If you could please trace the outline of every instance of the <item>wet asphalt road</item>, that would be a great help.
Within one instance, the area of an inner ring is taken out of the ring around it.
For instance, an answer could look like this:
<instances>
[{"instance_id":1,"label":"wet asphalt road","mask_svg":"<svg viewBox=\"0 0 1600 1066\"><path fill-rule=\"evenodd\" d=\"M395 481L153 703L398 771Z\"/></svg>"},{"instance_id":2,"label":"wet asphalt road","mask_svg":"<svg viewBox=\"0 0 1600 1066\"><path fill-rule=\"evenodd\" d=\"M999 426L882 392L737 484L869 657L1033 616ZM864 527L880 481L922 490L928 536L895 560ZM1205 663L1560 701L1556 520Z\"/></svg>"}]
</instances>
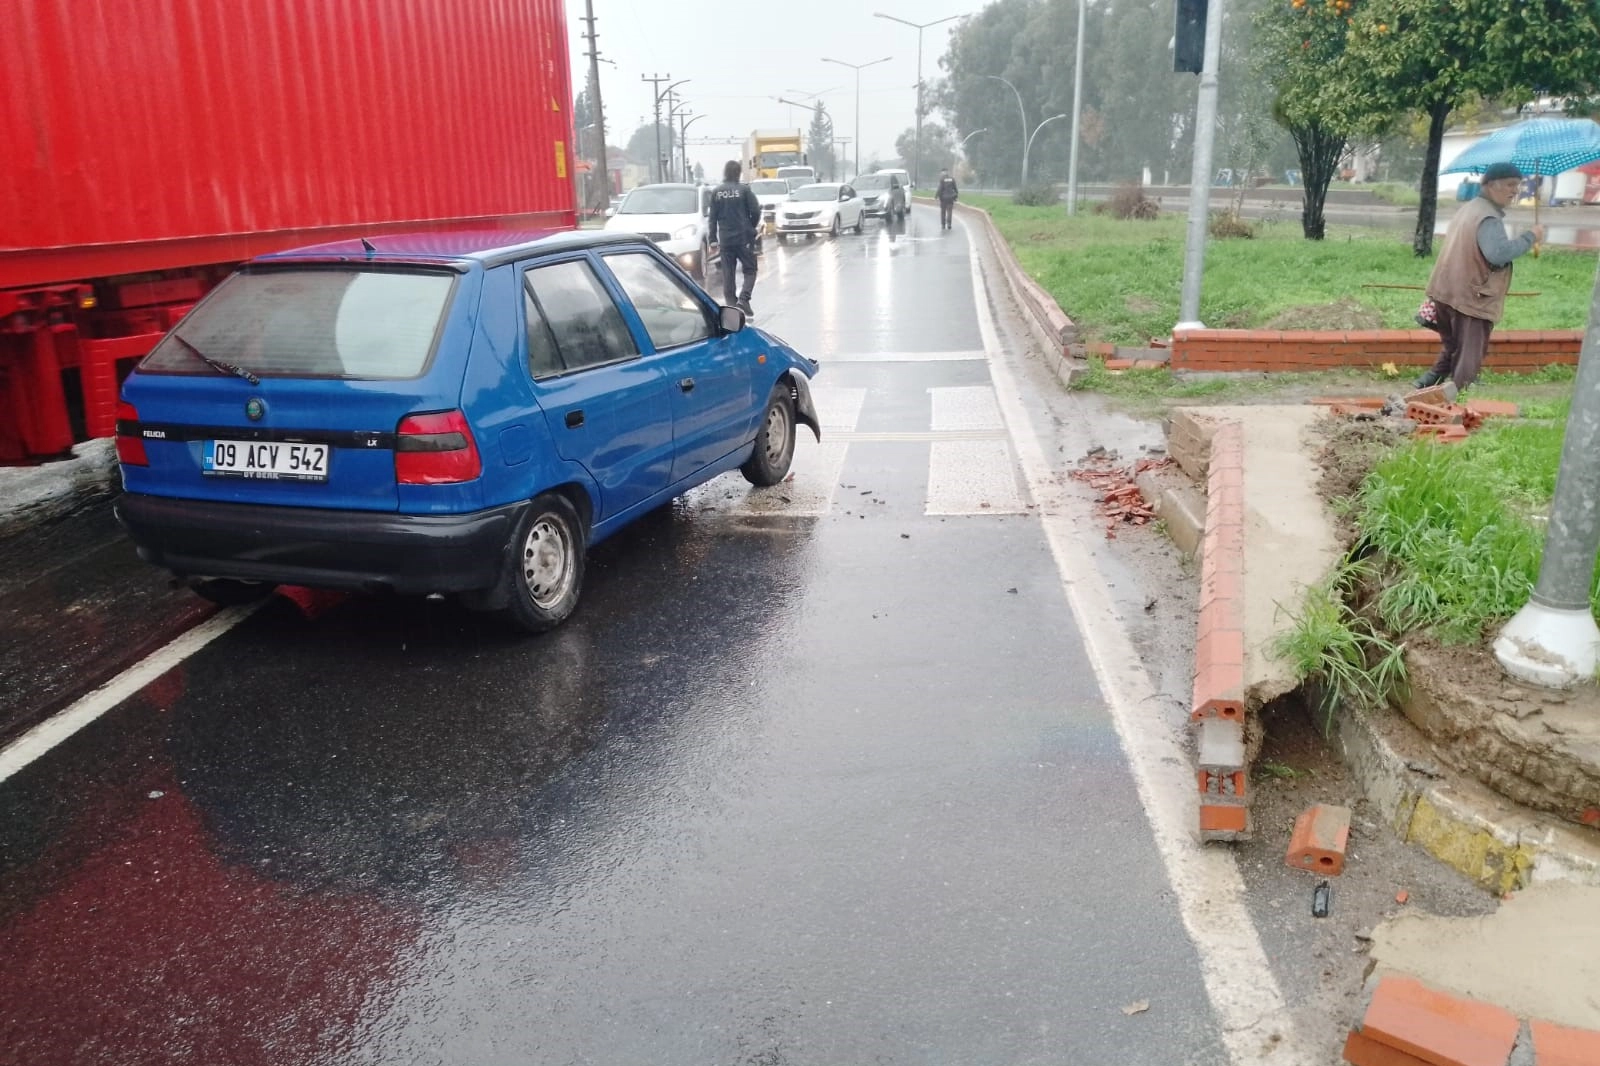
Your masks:
<instances>
[{"instance_id":1,"label":"wet asphalt road","mask_svg":"<svg viewBox=\"0 0 1600 1066\"><path fill-rule=\"evenodd\" d=\"M755 494L735 475L707 485L596 549L580 613L559 632L526 640L446 603L350 599L313 620L279 599L0 787L0 1043L6 1063L253 1063L1208 1064L1225 1061L1188 940L1038 521L1031 517L983 360L963 231L940 234L934 212L919 207L907 229L768 248L755 300L759 323L824 362L816 387L825 444L802 438L794 482Z\"/></svg>"}]
</instances>

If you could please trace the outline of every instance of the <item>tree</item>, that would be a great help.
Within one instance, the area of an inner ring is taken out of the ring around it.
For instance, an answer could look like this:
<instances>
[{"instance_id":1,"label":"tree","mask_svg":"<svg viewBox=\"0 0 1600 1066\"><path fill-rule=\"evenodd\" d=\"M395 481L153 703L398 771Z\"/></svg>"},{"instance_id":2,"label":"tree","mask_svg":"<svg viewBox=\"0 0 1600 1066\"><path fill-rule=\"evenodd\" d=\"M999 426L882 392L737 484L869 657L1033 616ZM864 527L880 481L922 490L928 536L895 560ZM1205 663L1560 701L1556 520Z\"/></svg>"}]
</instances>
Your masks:
<instances>
[{"instance_id":1,"label":"tree","mask_svg":"<svg viewBox=\"0 0 1600 1066\"><path fill-rule=\"evenodd\" d=\"M1350 67L1349 84L1359 109L1372 116L1396 116L1414 107L1427 118L1427 139L1420 185L1421 199L1412 250L1420 257L1430 255L1437 209L1438 174L1443 136L1452 112L1476 94L1525 102L1537 95L1589 96L1600 90L1600 14L1591 0L1529 0L1513 4L1500 0L1460 0L1444 5L1435 0L1370 0L1351 15L1346 54Z\"/></svg>"},{"instance_id":2,"label":"tree","mask_svg":"<svg viewBox=\"0 0 1600 1066\"><path fill-rule=\"evenodd\" d=\"M929 176L953 166L956 158L955 142L949 130L941 124L924 121L919 144L915 128L908 128L896 138L895 147L901 158L903 167L922 177L923 184L927 186ZM919 146L921 151L920 159L913 159Z\"/></svg>"},{"instance_id":3,"label":"tree","mask_svg":"<svg viewBox=\"0 0 1600 1066\"><path fill-rule=\"evenodd\" d=\"M834 134L833 122L823 103L818 100L807 135L807 148L810 165L814 167L820 180L827 174L829 181L834 177L835 163L835 156L833 144Z\"/></svg>"},{"instance_id":4,"label":"tree","mask_svg":"<svg viewBox=\"0 0 1600 1066\"><path fill-rule=\"evenodd\" d=\"M647 122L639 127L630 138L625 149L627 159L634 164L650 166L653 176L658 165L658 160L665 161L671 158L675 141L673 129L664 123L659 126ZM657 133L658 129L660 138L659 143L659 157L657 153Z\"/></svg>"}]
</instances>

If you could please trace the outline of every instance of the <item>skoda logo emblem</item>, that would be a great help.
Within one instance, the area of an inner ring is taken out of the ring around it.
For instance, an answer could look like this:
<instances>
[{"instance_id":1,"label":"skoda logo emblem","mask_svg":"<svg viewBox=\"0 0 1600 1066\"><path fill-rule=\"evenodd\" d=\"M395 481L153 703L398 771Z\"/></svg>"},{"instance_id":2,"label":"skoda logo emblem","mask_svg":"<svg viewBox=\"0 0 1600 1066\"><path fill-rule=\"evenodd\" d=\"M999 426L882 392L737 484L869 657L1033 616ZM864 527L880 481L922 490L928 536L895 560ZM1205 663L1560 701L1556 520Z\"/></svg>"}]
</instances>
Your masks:
<instances>
[{"instance_id":1,"label":"skoda logo emblem","mask_svg":"<svg viewBox=\"0 0 1600 1066\"><path fill-rule=\"evenodd\" d=\"M263 417L266 411L266 407L265 403L262 399L255 397L251 397L245 405L245 412L249 420L253 421L260 421Z\"/></svg>"}]
</instances>

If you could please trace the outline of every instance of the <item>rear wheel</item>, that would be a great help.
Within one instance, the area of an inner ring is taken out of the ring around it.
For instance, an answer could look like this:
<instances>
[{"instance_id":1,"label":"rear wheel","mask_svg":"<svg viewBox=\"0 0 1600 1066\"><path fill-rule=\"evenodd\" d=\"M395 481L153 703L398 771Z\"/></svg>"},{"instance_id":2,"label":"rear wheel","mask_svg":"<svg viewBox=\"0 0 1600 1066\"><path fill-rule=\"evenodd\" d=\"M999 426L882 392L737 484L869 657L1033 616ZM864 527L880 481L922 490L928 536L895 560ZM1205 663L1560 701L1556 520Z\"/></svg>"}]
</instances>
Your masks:
<instances>
[{"instance_id":1,"label":"rear wheel","mask_svg":"<svg viewBox=\"0 0 1600 1066\"><path fill-rule=\"evenodd\" d=\"M569 499L558 493L545 493L533 500L513 538L504 578L508 619L527 632L543 632L558 626L575 610L581 591L586 565L585 539L581 520Z\"/></svg>"},{"instance_id":2,"label":"rear wheel","mask_svg":"<svg viewBox=\"0 0 1600 1066\"><path fill-rule=\"evenodd\" d=\"M792 399L788 384L781 379L771 394L761 421L752 455L741 467L741 473L752 484L758 487L767 487L781 482L788 473L794 454L796 439L796 424Z\"/></svg>"},{"instance_id":3,"label":"rear wheel","mask_svg":"<svg viewBox=\"0 0 1600 1066\"><path fill-rule=\"evenodd\" d=\"M242 605L259 601L274 592L277 586L271 583L246 581L231 579L202 579L190 583L190 588L198 595L214 604L225 607Z\"/></svg>"}]
</instances>

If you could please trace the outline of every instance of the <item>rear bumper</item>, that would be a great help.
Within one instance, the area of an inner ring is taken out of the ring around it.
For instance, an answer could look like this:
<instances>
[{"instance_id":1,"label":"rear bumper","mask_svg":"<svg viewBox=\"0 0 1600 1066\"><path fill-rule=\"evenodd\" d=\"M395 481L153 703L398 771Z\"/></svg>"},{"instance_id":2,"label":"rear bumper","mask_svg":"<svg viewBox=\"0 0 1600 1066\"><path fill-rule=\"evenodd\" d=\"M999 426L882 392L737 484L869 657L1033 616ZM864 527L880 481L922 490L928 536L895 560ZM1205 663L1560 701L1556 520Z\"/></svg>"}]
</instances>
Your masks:
<instances>
[{"instance_id":1,"label":"rear bumper","mask_svg":"<svg viewBox=\"0 0 1600 1066\"><path fill-rule=\"evenodd\" d=\"M410 595L461 592L489 588L499 581L505 548L526 504L519 503L462 515L409 515L221 503L126 493L116 503L115 513L134 541L142 558L184 577L228 578L321 588L394 592Z\"/></svg>"}]
</instances>

